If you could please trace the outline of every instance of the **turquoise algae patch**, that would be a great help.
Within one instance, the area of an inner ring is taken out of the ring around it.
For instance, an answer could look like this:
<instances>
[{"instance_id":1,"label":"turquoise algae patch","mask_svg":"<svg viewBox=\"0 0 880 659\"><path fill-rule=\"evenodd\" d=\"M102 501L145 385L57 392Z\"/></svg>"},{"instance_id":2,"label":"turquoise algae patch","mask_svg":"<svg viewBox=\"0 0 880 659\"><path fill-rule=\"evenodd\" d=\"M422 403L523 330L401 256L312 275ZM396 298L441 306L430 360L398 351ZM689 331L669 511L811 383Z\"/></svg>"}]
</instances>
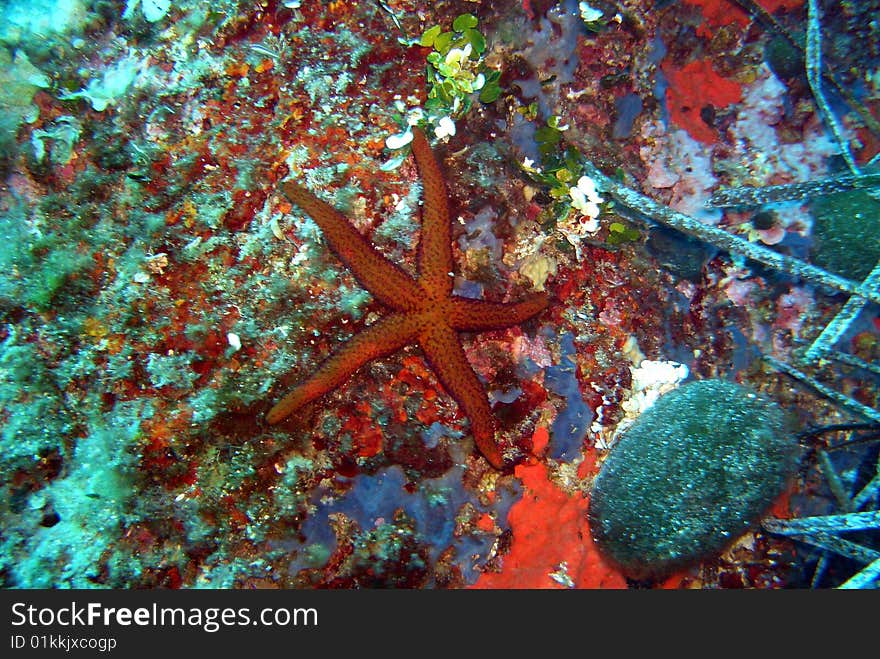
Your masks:
<instances>
[{"instance_id":1,"label":"turquoise algae patch","mask_svg":"<svg viewBox=\"0 0 880 659\"><path fill-rule=\"evenodd\" d=\"M784 489L797 464L798 445L787 430L781 407L744 386L717 379L689 383L661 397L627 429L610 453L595 482L589 511L591 532L602 554L631 578L642 579L663 577L718 553L751 527Z\"/></svg>"}]
</instances>

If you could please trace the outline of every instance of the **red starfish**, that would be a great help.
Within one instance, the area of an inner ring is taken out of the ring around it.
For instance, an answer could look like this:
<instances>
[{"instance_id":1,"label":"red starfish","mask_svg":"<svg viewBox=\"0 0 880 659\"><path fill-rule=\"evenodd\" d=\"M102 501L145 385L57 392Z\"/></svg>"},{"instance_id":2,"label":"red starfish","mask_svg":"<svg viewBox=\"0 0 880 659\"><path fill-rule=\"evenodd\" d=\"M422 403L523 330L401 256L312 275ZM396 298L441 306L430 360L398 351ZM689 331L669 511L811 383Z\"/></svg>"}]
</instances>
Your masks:
<instances>
[{"instance_id":1,"label":"red starfish","mask_svg":"<svg viewBox=\"0 0 880 659\"><path fill-rule=\"evenodd\" d=\"M414 127L412 148L423 183L425 200L418 260L418 275L415 279L383 256L335 209L298 184L288 180L280 185L288 199L308 213L321 229L328 245L374 298L390 311L359 333L323 362L314 374L295 388L271 409L266 418L270 424L277 423L340 385L368 361L391 354L409 344L418 343L443 387L457 402L468 417L477 448L495 468L500 468L503 462L501 452L495 441L495 425L486 393L466 357L457 334L461 331L483 331L504 328L523 322L545 309L549 302L545 293L536 293L516 303L495 303L461 297L453 293L451 231L446 189L440 168L423 133Z\"/></svg>"}]
</instances>

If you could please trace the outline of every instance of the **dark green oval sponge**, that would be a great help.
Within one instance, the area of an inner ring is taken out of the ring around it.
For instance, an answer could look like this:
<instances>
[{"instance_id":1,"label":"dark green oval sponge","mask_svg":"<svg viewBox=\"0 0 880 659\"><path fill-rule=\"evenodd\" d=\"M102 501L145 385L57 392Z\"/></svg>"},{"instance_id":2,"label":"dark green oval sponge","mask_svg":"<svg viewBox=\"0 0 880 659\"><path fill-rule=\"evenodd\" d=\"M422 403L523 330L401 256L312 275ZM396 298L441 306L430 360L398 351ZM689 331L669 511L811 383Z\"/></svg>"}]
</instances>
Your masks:
<instances>
[{"instance_id":1,"label":"dark green oval sponge","mask_svg":"<svg viewBox=\"0 0 880 659\"><path fill-rule=\"evenodd\" d=\"M814 264L832 272L859 281L866 277L880 258L880 202L865 190L855 190L846 193L831 195L817 199L812 203L814 244L812 254Z\"/></svg>"},{"instance_id":2,"label":"dark green oval sponge","mask_svg":"<svg viewBox=\"0 0 880 659\"><path fill-rule=\"evenodd\" d=\"M630 577L640 579L661 577L718 553L750 527L784 489L797 464L798 445L787 430L780 406L742 385L719 380L704 380L687 384L661 397L624 432L602 467L593 487L589 515L592 535L603 555Z\"/></svg>"}]
</instances>

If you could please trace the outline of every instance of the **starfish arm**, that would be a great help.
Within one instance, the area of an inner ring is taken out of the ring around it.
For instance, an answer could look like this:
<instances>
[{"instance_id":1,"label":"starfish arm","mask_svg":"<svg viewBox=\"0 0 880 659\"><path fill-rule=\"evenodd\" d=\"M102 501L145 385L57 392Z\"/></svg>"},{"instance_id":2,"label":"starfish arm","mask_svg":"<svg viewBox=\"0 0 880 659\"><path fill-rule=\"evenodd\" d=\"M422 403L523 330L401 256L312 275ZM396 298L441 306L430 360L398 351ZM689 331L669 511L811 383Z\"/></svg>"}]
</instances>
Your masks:
<instances>
[{"instance_id":1,"label":"starfish arm","mask_svg":"<svg viewBox=\"0 0 880 659\"><path fill-rule=\"evenodd\" d=\"M418 258L419 281L426 290L439 295L448 296L452 292L453 279L450 274L453 264L451 241L451 230L446 188L440 167L423 132L414 126L413 133L412 150L423 182L424 204Z\"/></svg>"},{"instance_id":2,"label":"starfish arm","mask_svg":"<svg viewBox=\"0 0 880 659\"><path fill-rule=\"evenodd\" d=\"M443 387L454 398L470 421L471 429L477 447L487 460L495 467L501 469L503 462L502 455L495 441L495 427L494 420L484 388L470 365L454 331L446 325L439 324L430 328L420 339L421 346L428 361Z\"/></svg>"},{"instance_id":3,"label":"starfish arm","mask_svg":"<svg viewBox=\"0 0 880 659\"><path fill-rule=\"evenodd\" d=\"M383 317L367 328L354 336L336 352L326 359L314 374L291 391L268 412L266 419L268 423L274 424L289 416L308 403L319 398L343 383L356 371L371 360L392 354L404 346L415 341L423 322L418 316L394 313Z\"/></svg>"},{"instance_id":4,"label":"starfish arm","mask_svg":"<svg viewBox=\"0 0 880 659\"><path fill-rule=\"evenodd\" d=\"M518 302L504 303L496 303L454 296L452 300L451 311L449 322L454 329L461 331L483 331L495 329L500 329L521 323L546 309L550 301L544 292L533 294Z\"/></svg>"},{"instance_id":5,"label":"starfish arm","mask_svg":"<svg viewBox=\"0 0 880 659\"><path fill-rule=\"evenodd\" d=\"M318 224L330 248L351 271L363 286L382 304L396 310L402 311L416 309L424 295L417 283L405 272L383 256L370 242L359 233L341 213L302 186L292 181L285 181L281 186L281 190L290 201L300 207Z\"/></svg>"}]
</instances>

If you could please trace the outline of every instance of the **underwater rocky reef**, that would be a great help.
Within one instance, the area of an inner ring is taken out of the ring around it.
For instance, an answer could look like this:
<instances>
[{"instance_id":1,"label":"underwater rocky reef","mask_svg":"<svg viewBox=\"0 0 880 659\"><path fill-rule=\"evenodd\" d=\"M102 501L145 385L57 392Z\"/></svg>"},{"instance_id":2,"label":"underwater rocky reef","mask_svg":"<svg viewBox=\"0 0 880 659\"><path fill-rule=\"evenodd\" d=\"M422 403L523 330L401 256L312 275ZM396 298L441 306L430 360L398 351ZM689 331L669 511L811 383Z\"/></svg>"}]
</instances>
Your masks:
<instances>
[{"instance_id":1,"label":"underwater rocky reef","mask_svg":"<svg viewBox=\"0 0 880 659\"><path fill-rule=\"evenodd\" d=\"M880 578L880 173L880 3L837 0L329 1L9 0L0 6L0 581L5 588L875 588Z\"/></svg>"}]
</instances>

